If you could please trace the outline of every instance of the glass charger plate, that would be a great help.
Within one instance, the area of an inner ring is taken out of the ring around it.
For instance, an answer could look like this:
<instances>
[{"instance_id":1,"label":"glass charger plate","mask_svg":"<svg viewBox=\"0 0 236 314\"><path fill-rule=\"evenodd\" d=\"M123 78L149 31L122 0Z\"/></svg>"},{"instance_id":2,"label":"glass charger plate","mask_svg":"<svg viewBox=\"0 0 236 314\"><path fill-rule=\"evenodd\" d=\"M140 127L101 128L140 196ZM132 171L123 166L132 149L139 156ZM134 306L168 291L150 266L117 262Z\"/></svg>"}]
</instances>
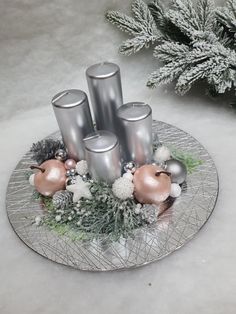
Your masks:
<instances>
[{"instance_id":1,"label":"glass charger plate","mask_svg":"<svg viewBox=\"0 0 236 314\"><path fill-rule=\"evenodd\" d=\"M138 267L158 260L177 250L193 238L208 220L215 206L218 194L218 177L216 168L212 159L202 145L195 139L185 132L171 125L158 121L153 121L153 132L158 134L159 140L165 144L198 157L202 160L202 164L191 174L189 174L181 196L160 216L157 223L148 227L137 229L134 233L134 238L122 239L118 242L110 242L105 236L98 240L86 241L73 240L67 235L61 235L54 231L50 230L45 226L36 226L33 222L36 215L42 215L43 211L42 206L33 197L33 189L29 184L25 174L32 162L30 152L26 153L12 173L7 190L6 203L8 218L15 232L26 245L39 254L55 262L82 270L93 271L106 271ZM60 138L60 133L56 132L49 138Z\"/></svg>"}]
</instances>

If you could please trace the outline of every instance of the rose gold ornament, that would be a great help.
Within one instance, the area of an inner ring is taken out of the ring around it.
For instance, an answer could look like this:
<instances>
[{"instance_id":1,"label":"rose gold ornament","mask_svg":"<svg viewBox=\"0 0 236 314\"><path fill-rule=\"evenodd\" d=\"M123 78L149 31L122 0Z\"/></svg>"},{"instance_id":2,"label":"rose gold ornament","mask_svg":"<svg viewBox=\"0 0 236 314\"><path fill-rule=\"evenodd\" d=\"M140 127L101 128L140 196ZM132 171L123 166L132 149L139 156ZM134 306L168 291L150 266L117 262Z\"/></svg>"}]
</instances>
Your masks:
<instances>
[{"instance_id":1,"label":"rose gold ornament","mask_svg":"<svg viewBox=\"0 0 236 314\"><path fill-rule=\"evenodd\" d=\"M170 193L171 185L170 173L163 171L163 169L155 165L144 165L136 170L133 181L134 185L134 194L136 198L140 203L147 204L154 204L158 205L169 197Z\"/></svg>"},{"instance_id":2,"label":"rose gold ornament","mask_svg":"<svg viewBox=\"0 0 236 314\"><path fill-rule=\"evenodd\" d=\"M53 196L54 193L60 190L61 190L65 189L66 181L66 170L63 162L62 162L58 160L49 160L44 162L39 166L31 166L31 169L38 169L39 171L35 174L34 179L34 184L37 191L41 194L45 196Z\"/></svg>"},{"instance_id":3,"label":"rose gold ornament","mask_svg":"<svg viewBox=\"0 0 236 314\"><path fill-rule=\"evenodd\" d=\"M76 167L76 161L72 159L67 159L65 162L65 168L68 170L77 168Z\"/></svg>"}]
</instances>

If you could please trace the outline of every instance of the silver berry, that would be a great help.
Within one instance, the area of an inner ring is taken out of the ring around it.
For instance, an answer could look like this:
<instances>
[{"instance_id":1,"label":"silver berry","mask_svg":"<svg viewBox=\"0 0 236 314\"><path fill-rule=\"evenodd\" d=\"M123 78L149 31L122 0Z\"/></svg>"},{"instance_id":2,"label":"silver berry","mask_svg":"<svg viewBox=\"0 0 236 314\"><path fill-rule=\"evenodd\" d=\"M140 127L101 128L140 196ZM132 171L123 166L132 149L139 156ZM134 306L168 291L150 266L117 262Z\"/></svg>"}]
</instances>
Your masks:
<instances>
[{"instance_id":1,"label":"silver berry","mask_svg":"<svg viewBox=\"0 0 236 314\"><path fill-rule=\"evenodd\" d=\"M125 163L124 167L124 171L127 172L129 171L134 172L136 168L136 166L135 162L131 161L126 163Z\"/></svg>"},{"instance_id":2,"label":"silver berry","mask_svg":"<svg viewBox=\"0 0 236 314\"><path fill-rule=\"evenodd\" d=\"M55 155L55 159L62 161L65 161L67 158L67 154L65 150L61 149L60 149L56 151Z\"/></svg>"}]
</instances>

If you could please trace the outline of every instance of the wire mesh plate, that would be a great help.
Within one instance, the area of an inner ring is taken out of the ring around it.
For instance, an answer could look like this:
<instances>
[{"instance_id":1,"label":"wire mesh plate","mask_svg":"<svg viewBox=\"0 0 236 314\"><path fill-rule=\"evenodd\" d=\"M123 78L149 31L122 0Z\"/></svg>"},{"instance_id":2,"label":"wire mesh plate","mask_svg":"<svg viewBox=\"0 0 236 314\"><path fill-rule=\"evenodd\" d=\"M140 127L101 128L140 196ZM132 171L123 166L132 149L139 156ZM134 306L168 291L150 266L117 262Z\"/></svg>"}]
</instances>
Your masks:
<instances>
[{"instance_id":1,"label":"wire mesh plate","mask_svg":"<svg viewBox=\"0 0 236 314\"><path fill-rule=\"evenodd\" d=\"M209 218L215 206L218 194L218 177L215 165L208 153L201 144L188 134L174 126L158 121L153 121L153 132L158 134L160 142L198 157L203 161L194 173L189 174L181 196L160 216L157 223L149 227L141 228L135 231L134 238L122 239L118 242L111 242L105 236L101 239L88 242L74 241L67 235L60 235L54 231L49 230L46 226L37 226L33 223L35 216L43 214L43 210L39 202L33 200L33 189L29 184L25 174L32 162L30 153L26 153L13 172L9 182L6 200L7 213L12 227L21 240L29 247L41 255L55 262L83 270L94 271L107 271L141 266L161 259L184 245L199 231ZM50 138L60 138L59 132L53 134Z\"/></svg>"}]
</instances>

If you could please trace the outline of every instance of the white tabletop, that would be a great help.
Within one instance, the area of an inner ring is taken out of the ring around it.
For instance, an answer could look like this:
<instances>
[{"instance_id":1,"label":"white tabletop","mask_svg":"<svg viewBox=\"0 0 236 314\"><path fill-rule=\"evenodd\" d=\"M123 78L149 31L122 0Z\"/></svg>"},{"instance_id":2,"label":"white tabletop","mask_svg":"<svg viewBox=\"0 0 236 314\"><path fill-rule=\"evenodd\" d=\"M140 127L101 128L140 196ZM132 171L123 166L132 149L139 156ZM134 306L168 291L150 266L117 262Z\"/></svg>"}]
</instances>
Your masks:
<instances>
[{"instance_id":1,"label":"white tabletop","mask_svg":"<svg viewBox=\"0 0 236 314\"><path fill-rule=\"evenodd\" d=\"M103 12L110 8L121 8L125 11L129 1L123 0L78 1L74 0L32 1L4 1L0 2L0 36L1 42L0 59L1 95L0 118L0 143L2 159L0 169L0 314L22 313L27 314L70 314L74 313L87 314L121 313L132 314L160 313L165 314L206 314L235 313L236 309L235 293L236 289L236 251L235 247L236 227L235 193L236 185L236 112L228 106L226 99L210 100L205 94L201 85L188 95L182 98L174 94L173 87L150 90L145 87L146 76L158 65L149 52L130 57L118 56L117 47L125 35L119 33L104 21ZM5 196L8 179L17 162L33 143L56 130L57 126L50 103L52 96L62 90L69 88L78 88L88 92L84 73L88 65L106 60L120 64L125 101L145 101L152 106L154 118L174 125L188 132L199 140L211 154L219 171L220 191L219 198L214 212L209 221L196 237L183 248L161 261L136 270L105 273L93 273L77 271L56 264L38 255L25 246L14 233L7 219L5 208Z\"/></svg>"}]
</instances>

